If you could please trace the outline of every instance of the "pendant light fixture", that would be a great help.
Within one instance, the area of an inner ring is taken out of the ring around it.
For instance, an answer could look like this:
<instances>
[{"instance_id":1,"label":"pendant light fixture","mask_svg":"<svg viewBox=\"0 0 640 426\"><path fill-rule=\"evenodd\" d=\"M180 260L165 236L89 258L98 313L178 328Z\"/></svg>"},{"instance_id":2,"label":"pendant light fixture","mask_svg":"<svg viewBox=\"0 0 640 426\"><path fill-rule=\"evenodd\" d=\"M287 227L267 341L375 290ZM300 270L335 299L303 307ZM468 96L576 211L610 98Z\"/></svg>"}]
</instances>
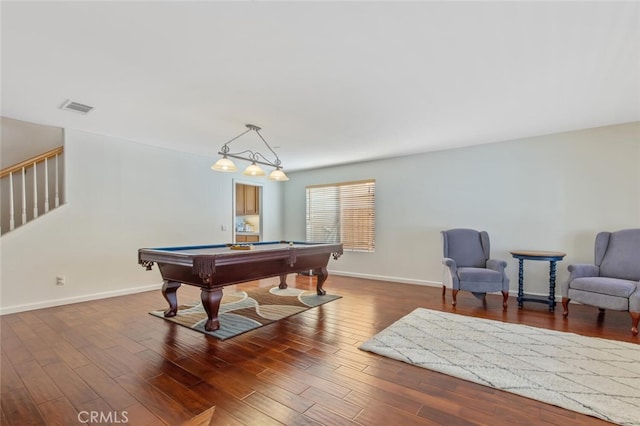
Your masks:
<instances>
[{"instance_id":1,"label":"pendant light fixture","mask_svg":"<svg viewBox=\"0 0 640 426\"><path fill-rule=\"evenodd\" d=\"M211 166L212 170L224 172L237 172L237 168L230 158L247 161L251 163L244 171L243 174L249 176L265 176L265 172L258 164L275 168L269 175L269 180L280 181L290 180L283 171L280 159L260 133L261 128L252 124L246 124L247 130L228 141L221 147L218 154L222 156L215 164ZM276 159L270 160L258 151L246 150L238 152L230 152L229 144L244 135L253 131L257 134Z\"/></svg>"}]
</instances>

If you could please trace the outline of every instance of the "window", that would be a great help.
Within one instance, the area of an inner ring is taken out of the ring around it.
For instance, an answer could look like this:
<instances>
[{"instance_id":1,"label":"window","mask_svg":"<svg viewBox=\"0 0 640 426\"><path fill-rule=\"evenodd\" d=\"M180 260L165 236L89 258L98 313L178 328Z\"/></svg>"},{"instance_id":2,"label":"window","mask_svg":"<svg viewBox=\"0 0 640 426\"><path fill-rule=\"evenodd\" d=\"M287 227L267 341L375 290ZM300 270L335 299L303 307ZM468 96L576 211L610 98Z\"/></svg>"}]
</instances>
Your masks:
<instances>
[{"instance_id":1,"label":"window","mask_svg":"<svg viewBox=\"0 0 640 426\"><path fill-rule=\"evenodd\" d=\"M308 242L342 243L345 250L374 252L375 246L375 180L362 181L310 186L306 188L307 209L306 214L306 237Z\"/></svg>"}]
</instances>

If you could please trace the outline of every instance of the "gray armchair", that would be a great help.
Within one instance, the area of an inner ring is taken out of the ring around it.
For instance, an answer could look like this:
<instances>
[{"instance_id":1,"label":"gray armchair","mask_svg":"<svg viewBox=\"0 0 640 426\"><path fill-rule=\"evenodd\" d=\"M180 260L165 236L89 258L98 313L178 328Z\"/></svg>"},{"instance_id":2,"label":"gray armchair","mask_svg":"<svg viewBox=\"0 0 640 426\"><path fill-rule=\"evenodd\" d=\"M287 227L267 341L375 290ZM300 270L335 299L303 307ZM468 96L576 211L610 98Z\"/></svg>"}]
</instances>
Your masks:
<instances>
[{"instance_id":1,"label":"gray armchair","mask_svg":"<svg viewBox=\"0 0 640 426\"><path fill-rule=\"evenodd\" d=\"M628 311L632 319L631 333L638 335L638 325L640 318L640 229L627 229L614 232L601 232L597 234L595 241L595 259L594 264L573 264L568 266L570 277L562 289L563 293L562 303L564 316L568 316L568 305L570 300L597 307L602 311L607 310Z\"/></svg>"},{"instance_id":2,"label":"gray armchair","mask_svg":"<svg viewBox=\"0 0 640 426\"><path fill-rule=\"evenodd\" d=\"M452 290L453 306L457 303L457 294L459 290L471 291L477 298L484 300L487 292L503 292L503 308L506 309L509 293L509 280L505 272L506 260L490 259L490 243L488 233L484 231L478 231L471 229L458 228L441 232L443 243L443 252L444 258L442 262L445 266L445 274L443 284L443 297L446 292L447 285L451 286Z\"/></svg>"}]
</instances>

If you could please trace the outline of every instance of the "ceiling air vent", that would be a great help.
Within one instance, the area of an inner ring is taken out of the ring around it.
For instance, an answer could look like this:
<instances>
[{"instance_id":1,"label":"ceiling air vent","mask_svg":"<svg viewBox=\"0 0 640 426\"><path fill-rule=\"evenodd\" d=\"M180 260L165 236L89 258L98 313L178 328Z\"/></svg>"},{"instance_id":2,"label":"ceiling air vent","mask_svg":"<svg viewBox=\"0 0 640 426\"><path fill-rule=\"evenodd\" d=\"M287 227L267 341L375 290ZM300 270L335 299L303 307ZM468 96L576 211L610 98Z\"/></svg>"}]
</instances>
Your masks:
<instances>
[{"instance_id":1,"label":"ceiling air vent","mask_svg":"<svg viewBox=\"0 0 640 426\"><path fill-rule=\"evenodd\" d=\"M86 114L95 108L93 107L73 101L67 100L60 107L61 109L66 110L72 111L84 114Z\"/></svg>"}]
</instances>

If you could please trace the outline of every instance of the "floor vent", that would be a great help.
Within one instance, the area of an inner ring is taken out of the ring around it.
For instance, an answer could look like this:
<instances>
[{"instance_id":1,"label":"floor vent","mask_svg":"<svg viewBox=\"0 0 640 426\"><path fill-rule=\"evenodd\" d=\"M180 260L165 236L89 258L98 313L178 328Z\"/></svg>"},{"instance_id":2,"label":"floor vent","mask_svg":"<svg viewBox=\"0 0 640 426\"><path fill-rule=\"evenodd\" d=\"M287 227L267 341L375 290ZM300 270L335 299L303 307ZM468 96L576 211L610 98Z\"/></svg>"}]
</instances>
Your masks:
<instances>
[{"instance_id":1,"label":"floor vent","mask_svg":"<svg viewBox=\"0 0 640 426\"><path fill-rule=\"evenodd\" d=\"M68 100L67 99L60 107L61 109L66 110L72 111L84 114L86 114L91 111L94 107Z\"/></svg>"}]
</instances>

